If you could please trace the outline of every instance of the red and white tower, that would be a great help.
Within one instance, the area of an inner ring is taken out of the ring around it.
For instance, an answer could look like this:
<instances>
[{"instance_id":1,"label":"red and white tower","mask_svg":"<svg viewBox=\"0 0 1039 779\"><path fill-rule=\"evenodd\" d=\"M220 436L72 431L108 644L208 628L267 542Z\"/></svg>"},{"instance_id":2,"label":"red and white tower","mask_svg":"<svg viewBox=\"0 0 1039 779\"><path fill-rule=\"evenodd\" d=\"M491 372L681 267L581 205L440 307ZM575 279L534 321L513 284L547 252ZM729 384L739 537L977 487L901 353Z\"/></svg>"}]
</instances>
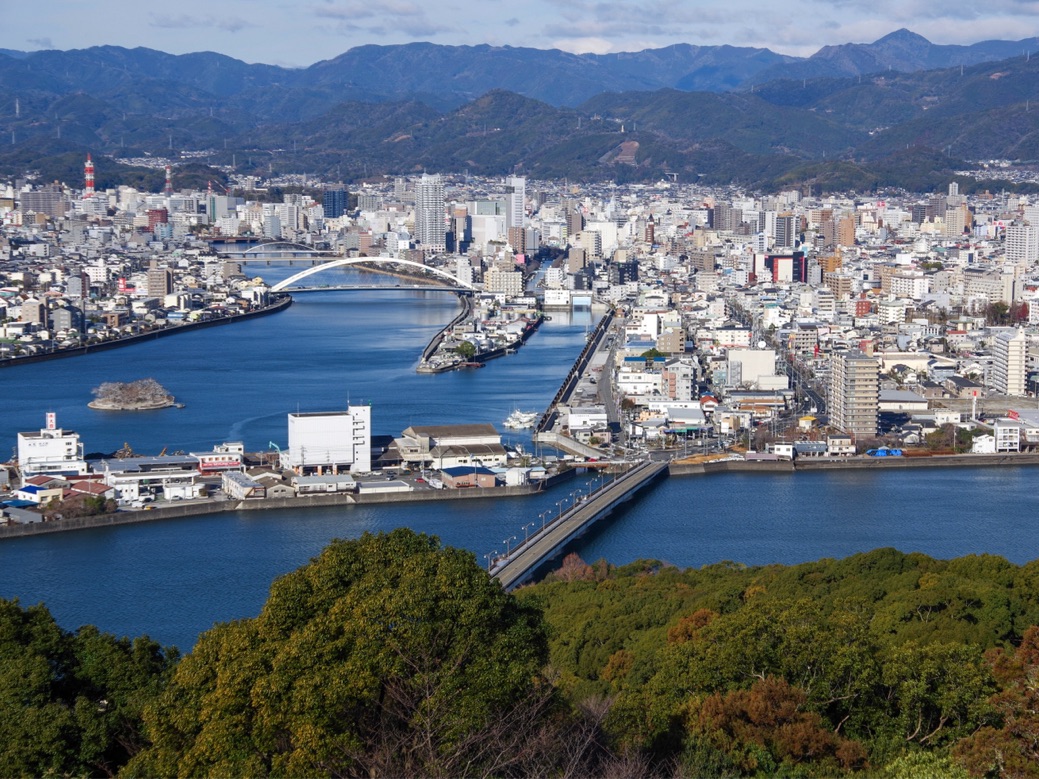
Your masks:
<instances>
[{"instance_id":1,"label":"red and white tower","mask_svg":"<svg viewBox=\"0 0 1039 779\"><path fill-rule=\"evenodd\" d=\"M94 167L91 156L88 152L84 168L85 176L85 186L84 197L93 197L95 193L95 184Z\"/></svg>"},{"instance_id":2,"label":"red and white tower","mask_svg":"<svg viewBox=\"0 0 1039 779\"><path fill-rule=\"evenodd\" d=\"M173 195L171 165L167 164L165 167L165 186L164 193L167 197Z\"/></svg>"}]
</instances>

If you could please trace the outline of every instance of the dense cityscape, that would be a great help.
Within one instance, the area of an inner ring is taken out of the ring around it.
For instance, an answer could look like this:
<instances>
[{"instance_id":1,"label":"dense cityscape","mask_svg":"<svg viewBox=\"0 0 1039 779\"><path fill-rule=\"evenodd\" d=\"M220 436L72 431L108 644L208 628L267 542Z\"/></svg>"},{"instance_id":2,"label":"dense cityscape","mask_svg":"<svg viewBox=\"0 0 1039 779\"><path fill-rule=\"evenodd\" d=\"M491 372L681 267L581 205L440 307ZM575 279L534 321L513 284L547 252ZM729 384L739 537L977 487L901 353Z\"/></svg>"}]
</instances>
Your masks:
<instances>
[{"instance_id":1,"label":"dense cityscape","mask_svg":"<svg viewBox=\"0 0 1039 779\"><path fill-rule=\"evenodd\" d=\"M380 398L317 411L285 410L281 441L215 440L203 451L99 452L42 406L39 429L0 432L15 455L0 467L0 544L50 532L160 522L253 508L385 506L479 500L489 507L570 486L482 562L409 530L333 543L307 566L277 580L261 616L217 625L185 659L149 641L58 627L41 608L0 600L0 617L19 627L0 649L41 662L60 644L68 679L52 733L0 724L0 741L35 744L54 759L0 750L0 770L147 775L341 775L664 776L741 775L1034 776L1034 674L1039 614L1034 563L1017 566L988 554L947 562L888 549L793 567L720 564L686 572L645 560L620 568L560 556L570 542L659 478L895 468L1039 465L1039 199L997 192L963 195L955 182L942 192L810 195L800 189L762 193L665 181L625 185L425 173L354 183L232 176L230 189L177 187L177 160L151 159L166 172L164 192L94 188L95 162L86 157L82 185L24 179L0 183L0 373L12 382L28 366L60 361L71 370L95 353L203 329L207 338L289 310L294 296L335 294L354 285L457 294L459 312L426 344L414 343L416 373L467 371L514 358L551 318L589 311L594 325L548 408L515 409L497 425L473 422L460 403L455 423L380 428ZM178 398L149 376L99 384L90 409L147 415L178 406ZM330 582L395 597L351 600L339 617L327 620ZM94 657L107 651L126 675L123 688L99 677ZM514 596L548 563L558 570ZM502 434L530 430L526 447ZM61 751L74 731L80 752Z\"/></svg>"}]
</instances>

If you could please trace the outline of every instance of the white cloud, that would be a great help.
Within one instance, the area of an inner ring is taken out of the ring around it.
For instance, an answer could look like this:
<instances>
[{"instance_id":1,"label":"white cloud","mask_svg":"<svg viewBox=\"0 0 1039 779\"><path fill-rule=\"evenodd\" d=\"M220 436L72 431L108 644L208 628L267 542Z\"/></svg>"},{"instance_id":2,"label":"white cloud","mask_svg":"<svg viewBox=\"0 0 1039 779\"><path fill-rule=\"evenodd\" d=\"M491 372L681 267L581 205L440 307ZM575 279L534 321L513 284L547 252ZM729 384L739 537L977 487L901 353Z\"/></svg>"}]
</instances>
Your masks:
<instances>
[{"instance_id":1,"label":"white cloud","mask_svg":"<svg viewBox=\"0 0 1039 779\"><path fill-rule=\"evenodd\" d=\"M614 51L613 42L605 39L589 37L581 37L579 38L562 38L550 42L550 48L555 48L575 54L593 53L596 54L605 54Z\"/></svg>"}]
</instances>

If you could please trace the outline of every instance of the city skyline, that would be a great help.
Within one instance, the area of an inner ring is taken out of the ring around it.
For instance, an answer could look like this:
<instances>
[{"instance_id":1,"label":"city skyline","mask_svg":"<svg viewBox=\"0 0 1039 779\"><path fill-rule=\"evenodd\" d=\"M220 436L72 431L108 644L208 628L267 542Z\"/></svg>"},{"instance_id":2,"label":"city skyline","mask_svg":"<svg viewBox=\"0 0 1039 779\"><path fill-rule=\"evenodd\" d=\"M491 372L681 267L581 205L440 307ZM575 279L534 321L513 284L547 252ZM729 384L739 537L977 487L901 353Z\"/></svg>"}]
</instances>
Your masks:
<instances>
[{"instance_id":1,"label":"city skyline","mask_svg":"<svg viewBox=\"0 0 1039 779\"><path fill-rule=\"evenodd\" d=\"M386 45L423 41L446 45L504 45L585 53L611 53L663 47L677 43L762 47L784 54L807 57L826 45L868 43L900 28L907 28L938 44L968 44L990 39L1019 40L1036 34L1037 26L1029 5L1012 0L994 0L980 13L974 4L958 1L938 5L920 2L826 3L804 0L778 7L755 0L740 0L722 10L699 0L685 0L675 3L594 2L577 0L562 5L536 0L521 7L503 5L501 0L479 3L468 0L455 0L438 14L412 0L395 0L377 5L348 0L318 0L298 5L230 0L215 10L211 4L190 0L163 9L117 0L101 0L92 4L54 0L42 25L39 12L24 5L5 9L0 48L22 51L84 48L101 45L151 48L175 54L212 50L247 62L304 67L365 44Z\"/></svg>"}]
</instances>

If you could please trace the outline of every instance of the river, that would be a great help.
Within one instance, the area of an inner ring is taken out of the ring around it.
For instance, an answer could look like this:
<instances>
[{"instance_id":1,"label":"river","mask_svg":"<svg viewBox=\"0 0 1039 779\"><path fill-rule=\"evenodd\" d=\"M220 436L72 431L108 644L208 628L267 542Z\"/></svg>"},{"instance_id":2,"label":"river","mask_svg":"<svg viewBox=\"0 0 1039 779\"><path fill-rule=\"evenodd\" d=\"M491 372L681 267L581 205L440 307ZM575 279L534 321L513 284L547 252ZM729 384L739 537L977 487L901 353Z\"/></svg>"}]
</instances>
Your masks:
<instances>
[{"instance_id":1,"label":"river","mask_svg":"<svg viewBox=\"0 0 1039 779\"><path fill-rule=\"evenodd\" d=\"M540 410L550 401L596 320L587 312L556 314L519 352L472 371L423 376L414 372L422 346L459 308L452 294L394 290L303 295L284 313L222 327L191 332L123 349L0 371L4 410L0 446L14 448L16 432L41 428L46 411L56 411L59 425L80 432L88 451L110 452L126 443L141 453L208 450L217 442L241 439L251 451L286 442L288 412L338 409L349 403L371 402L374 432L393 435L410 425L487 421L498 426L513 409ZM407 526L483 556L524 533L522 528L582 483L573 481L545 494L505 500L237 513L9 540L0 543L0 597L45 603L66 629L89 623L119 635L145 635L186 650L214 622L256 615L274 578L308 561L331 539ZM1019 563L1039 557L1039 538L1032 527L1035 469L1008 468L681 477L658 483L577 543L574 549L588 561L604 558L619 565L645 557L690 567L728 560L750 564L793 563L889 546L943 557L992 552ZM186 407L131 414L88 410L92 388L104 381L128 381L153 376ZM506 439L530 446L527 436L507 434ZM259 270L265 277L287 272L274 268Z\"/></svg>"}]
</instances>

